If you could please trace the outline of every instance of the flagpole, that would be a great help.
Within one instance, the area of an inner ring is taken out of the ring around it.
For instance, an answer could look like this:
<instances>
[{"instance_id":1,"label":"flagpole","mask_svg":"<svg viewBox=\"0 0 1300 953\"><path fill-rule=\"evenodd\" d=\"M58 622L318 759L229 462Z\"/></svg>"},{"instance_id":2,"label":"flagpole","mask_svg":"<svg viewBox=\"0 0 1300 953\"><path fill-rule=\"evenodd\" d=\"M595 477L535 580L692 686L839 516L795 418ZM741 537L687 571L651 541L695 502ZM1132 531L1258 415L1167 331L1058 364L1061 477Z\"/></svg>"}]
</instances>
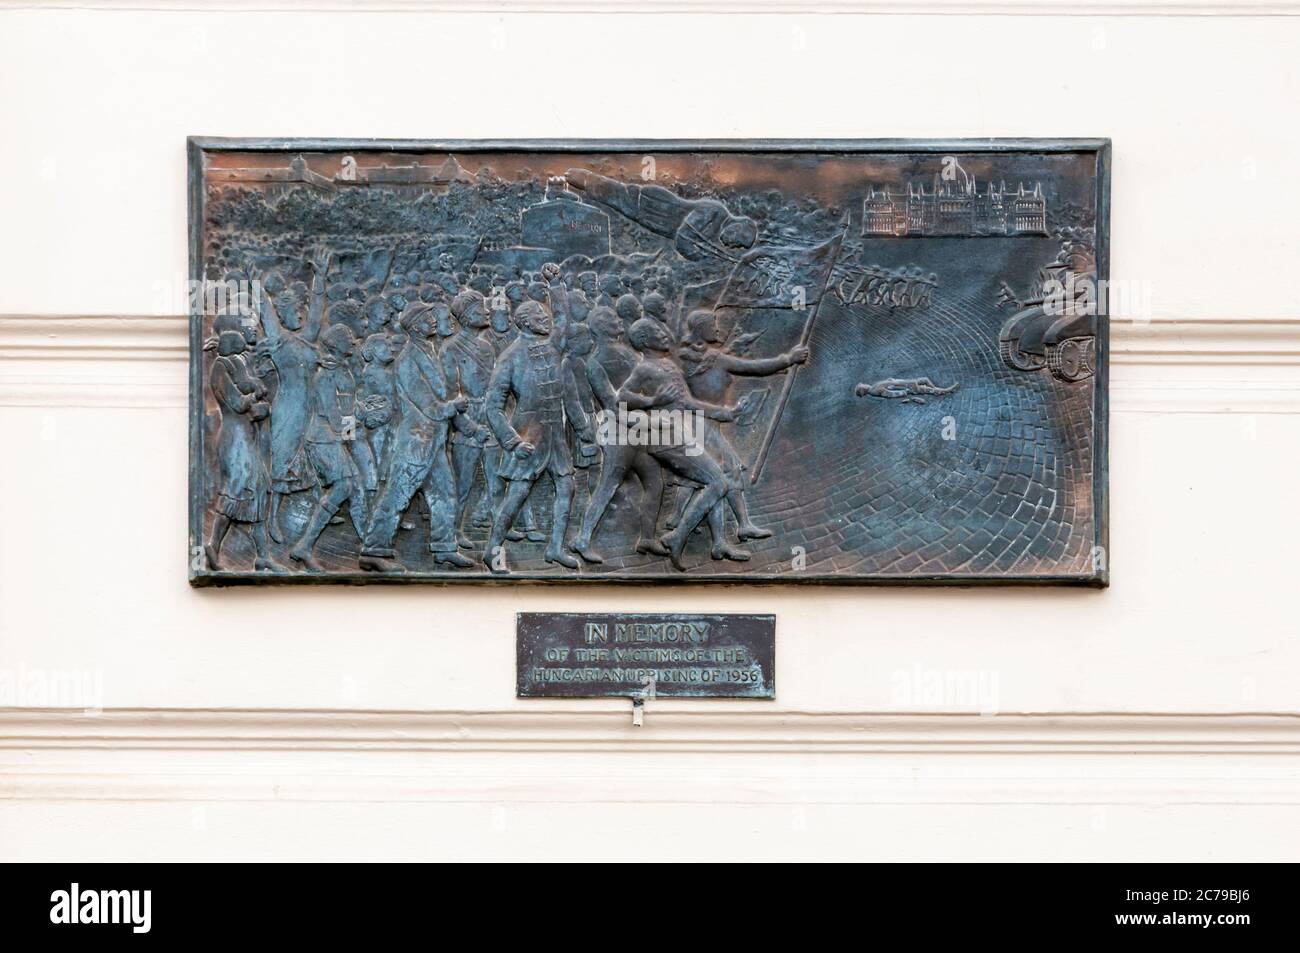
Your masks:
<instances>
[{"instance_id":1,"label":"flagpole","mask_svg":"<svg viewBox=\"0 0 1300 953\"><path fill-rule=\"evenodd\" d=\"M755 484L760 476L793 385L800 364L791 366L787 372L780 397L770 425L765 435L750 479L751 485ZM814 324L820 309L820 305L827 292L842 245L850 224L850 215L846 213L826 274L822 290L805 325L799 342L800 346L806 346L810 340Z\"/></svg>"}]
</instances>

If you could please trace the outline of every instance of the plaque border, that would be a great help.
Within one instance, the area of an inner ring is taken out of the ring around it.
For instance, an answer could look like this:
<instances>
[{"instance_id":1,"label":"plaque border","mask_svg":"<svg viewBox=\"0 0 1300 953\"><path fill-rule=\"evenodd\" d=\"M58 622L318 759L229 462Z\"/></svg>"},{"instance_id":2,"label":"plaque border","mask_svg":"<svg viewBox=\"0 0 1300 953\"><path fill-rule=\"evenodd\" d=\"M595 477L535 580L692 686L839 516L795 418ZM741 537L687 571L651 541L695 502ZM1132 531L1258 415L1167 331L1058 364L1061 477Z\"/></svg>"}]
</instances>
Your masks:
<instances>
[{"instance_id":1,"label":"plaque border","mask_svg":"<svg viewBox=\"0 0 1300 953\"><path fill-rule=\"evenodd\" d=\"M520 693L520 679L521 673L519 651L520 628L525 616L541 616L585 619L595 616L622 616L630 619L643 618L656 618L665 619L673 616L697 619L727 619L772 620L772 646L771 665L768 682L772 694L760 695L732 694L660 694L656 692L655 699L674 701L693 701L697 700L742 702L746 701L771 702L776 701L777 659L777 630L778 612L686 612L677 610L662 612L640 610L626 611L594 609L574 611L521 610L515 612L515 699L520 700L582 700L637 699L639 694L632 692L614 692L602 694Z\"/></svg>"},{"instance_id":2,"label":"plaque border","mask_svg":"<svg viewBox=\"0 0 1300 953\"><path fill-rule=\"evenodd\" d=\"M1103 309L1097 328L1097 369L1093 379L1093 480L1094 548L1104 557L1091 573L999 575L956 573L924 575L886 573L852 577L826 573L748 573L742 576L667 572L645 575L566 576L537 572L514 572L503 578L488 573L412 572L385 574L350 572L281 576L247 571L199 570L193 553L202 546L203 512L202 433L202 317L192 306L189 312L188 548L186 555L189 583L195 587L255 584L260 586L445 584L510 585L521 583L576 585L707 585L988 586L1058 585L1103 588L1109 587L1109 399L1110 337L1108 291L1098 300ZM345 152L361 150L383 152L583 152L884 153L917 152L949 155L1004 153L1082 154L1095 156L1097 278L1108 290L1110 271L1111 139L1102 137L1059 138L691 139L584 138L494 139L437 139L218 137L187 136L188 279L192 282L202 279L203 172L205 155L224 152Z\"/></svg>"}]
</instances>

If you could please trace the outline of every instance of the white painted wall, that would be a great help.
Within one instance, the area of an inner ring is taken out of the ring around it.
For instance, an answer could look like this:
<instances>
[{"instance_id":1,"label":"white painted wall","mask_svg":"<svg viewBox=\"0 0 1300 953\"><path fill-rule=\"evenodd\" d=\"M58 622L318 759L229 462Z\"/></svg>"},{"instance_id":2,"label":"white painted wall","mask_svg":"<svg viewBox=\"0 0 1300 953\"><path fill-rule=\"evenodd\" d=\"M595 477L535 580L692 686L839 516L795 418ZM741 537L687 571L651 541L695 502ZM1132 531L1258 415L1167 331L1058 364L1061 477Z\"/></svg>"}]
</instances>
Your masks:
<instances>
[{"instance_id":1,"label":"white painted wall","mask_svg":"<svg viewBox=\"0 0 1300 953\"><path fill-rule=\"evenodd\" d=\"M159 9L59 9L0 0L0 426L8 438L0 485L0 670L19 678L19 694L0 715L0 859L150 857L625 857L634 842L639 856L1295 859L1300 797L1300 640L1292 600L1300 431L1300 306L1287 281L1295 272L1300 196L1289 184L1300 150L1293 113L1300 96L1300 17L1041 16L1013 3L1014 16L619 15L314 9L308 1L274 13L232 11L222 2L154 3ZM1113 275L1150 284L1154 312L1114 322L1110 587L1109 591L760 588L337 588L192 591L185 583L185 136L522 137L1110 136L1114 141ZM577 608L775 612L779 617L777 702L652 702L645 728L632 730L624 702L517 701L513 696L513 613ZM927 679L976 675L997 692L983 698L912 695ZM84 716L80 699L39 697L51 678L83 673L103 713Z\"/></svg>"}]
</instances>

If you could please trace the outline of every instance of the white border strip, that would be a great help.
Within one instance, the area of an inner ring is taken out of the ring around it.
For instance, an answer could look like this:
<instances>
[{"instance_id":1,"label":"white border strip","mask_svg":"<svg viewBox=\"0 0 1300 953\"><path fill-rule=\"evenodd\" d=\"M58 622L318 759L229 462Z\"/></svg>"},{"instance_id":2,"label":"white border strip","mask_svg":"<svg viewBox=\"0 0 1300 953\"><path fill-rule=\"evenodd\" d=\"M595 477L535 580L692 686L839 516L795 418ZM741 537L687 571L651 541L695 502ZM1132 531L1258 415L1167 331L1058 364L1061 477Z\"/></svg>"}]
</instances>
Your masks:
<instances>
[{"instance_id":1,"label":"white border strip","mask_svg":"<svg viewBox=\"0 0 1300 953\"><path fill-rule=\"evenodd\" d=\"M188 345L186 316L52 315L0 315L0 361L8 363L59 360L139 361L186 361ZM1196 363L1231 365L1300 365L1300 320L1254 320L1244 319L1196 320L1157 319L1149 321L1111 320L1112 361L1119 364Z\"/></svg>"},{"instance_id":2,"label":"white border strip","mask_svg":"<svg viewBox=\"0 0 1300 953\"><path fill-rule=\"evenodd\" d=\"M1163 809L1175 804L1296 807L1300 801L1300 714L1042 714L983 717L972 714L861 714L684 709L653 702L640 728L631 725L630 709L597 702L589 709L459 712L112 710L92 717L77 711L0 711L0 805L24 801L411 802L496 804L839 804L1146 805Z\"/></svg>"},{"instance_id":3,"label":"white border strip","mask_svg":"<svg viewBox=\"0 0 1300 953\"><path fill-rule=\"evenodd\" d=\"M1300 413L1300 321L1242 320L1113 320L1111 324L1111 407L1118 412L1223 413ZM188 346L185 316L50 316L0 316L0 406L172 408L186 404Z\"/></svg>"},{"instance_id":4,"label":"white border strip","mask_svg":"<svg viewBox=\"0 0 1300 953\"><path fill-rule=\"evenodd\" d=\"M1300 2L1272 0L1127 0L904 0L477 0L257 0L0 0L0 10L160 11L165 12L304 12L510 14L741 14L748 15L789 14L820 15L835 14L888 15L1202 16L1223 17L1300 15Z\"/></svg>"},{"instance_id":5,"label":"white border strip","mask_svg":"<svg viewBox=\"0 0 1300 953\"><path fill-rule=\"evenodd\" d=\"M585 709L575 707L501 711L381 711L205 709L112 709L90 713L75 709L0 709L0 751L190 751L361 751L373 753L531 751L804 752L888 753L913 752L1103 754L1145 753L1190 755L1239 753L1300 755L1300 713L1039 713L984 715L972 713L858 713L734 710L658 702L648 706L643 727L633 728L630 706L600 701Z\"/></svg>"}]
</instances>

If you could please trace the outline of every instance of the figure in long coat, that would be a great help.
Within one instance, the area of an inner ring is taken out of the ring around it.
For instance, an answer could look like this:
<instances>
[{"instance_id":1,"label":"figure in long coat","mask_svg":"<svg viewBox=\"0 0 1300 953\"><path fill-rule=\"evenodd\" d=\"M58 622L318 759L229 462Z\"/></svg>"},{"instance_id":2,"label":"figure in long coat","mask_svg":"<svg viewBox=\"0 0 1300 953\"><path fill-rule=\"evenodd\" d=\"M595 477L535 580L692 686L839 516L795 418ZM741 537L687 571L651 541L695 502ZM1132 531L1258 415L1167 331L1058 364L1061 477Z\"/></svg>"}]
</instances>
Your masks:
<instances>
[{"instance_id":1,"label":"figure in long coat","mask_svg":"<svg viewBox=\"0 0 1300 953\"><path fill-rule=\"evenodd\" d=\"M455 333L443 341L440 351L444 372L451 392L463 395L469 401L465 416L471 428L457 431L451 434L451 454L458 492L457 515L457 540L461 548L470 548L472 544L464 534L463 526L477 468L482 462L485 485L484 495L491 505L499 501L497 469L499 449L484 416L484 400L496 359L496 353L490 341L483 336L490 323L484 298L476 291L468 290L457 295L451 303L450 314L457 326Z\"/></svg>"},{"instance_id":2,"label":"figure in long coat","mask_svg":"<svg viewBox=\"0 0 1300 953\"><path fill-rule=\"evenodd\" d=\"M490 381L485 401L486 420L503 448L499 473L507 482L507 492L494 519L484 559L489 569L497 574L507 572L503 546L506 534L542 472L550 473L555 490L550 540L544 556L545 560L574 570L579 562L565 550L565 538L573 494L573 468L566 428L569 420L583 439L593 440L590 423L578 402L572 378L563 372L561 355L550 338L553 327L552 313L542 304L532 300L521 303L514 313L521 334L500 357ZM515 402L514 413L507 417L506 408L512 397Z\"/></svg>"},{"instance_id":3,"label":"figure in long coat","mask_svg":"<svg viewBox=\"0 0 1300 953\"><path fill-rule=\"evenodd\" d=\"M249 526L256 550L255 570L264 571L276 568L268 553L266 520L270 504L270 479L261 450L259 422L266 420L269 410L265 400L266 390L262 382L252 375L245 360L247 343L239 315L229 313L216 316L214 323L217 353L209 377L209 384L221 417L216 453L218 473L214 508L216 512L211 537L204 550L209 569L219 570L220 550L232 522Z\"/></svg>"}]
</instances>

